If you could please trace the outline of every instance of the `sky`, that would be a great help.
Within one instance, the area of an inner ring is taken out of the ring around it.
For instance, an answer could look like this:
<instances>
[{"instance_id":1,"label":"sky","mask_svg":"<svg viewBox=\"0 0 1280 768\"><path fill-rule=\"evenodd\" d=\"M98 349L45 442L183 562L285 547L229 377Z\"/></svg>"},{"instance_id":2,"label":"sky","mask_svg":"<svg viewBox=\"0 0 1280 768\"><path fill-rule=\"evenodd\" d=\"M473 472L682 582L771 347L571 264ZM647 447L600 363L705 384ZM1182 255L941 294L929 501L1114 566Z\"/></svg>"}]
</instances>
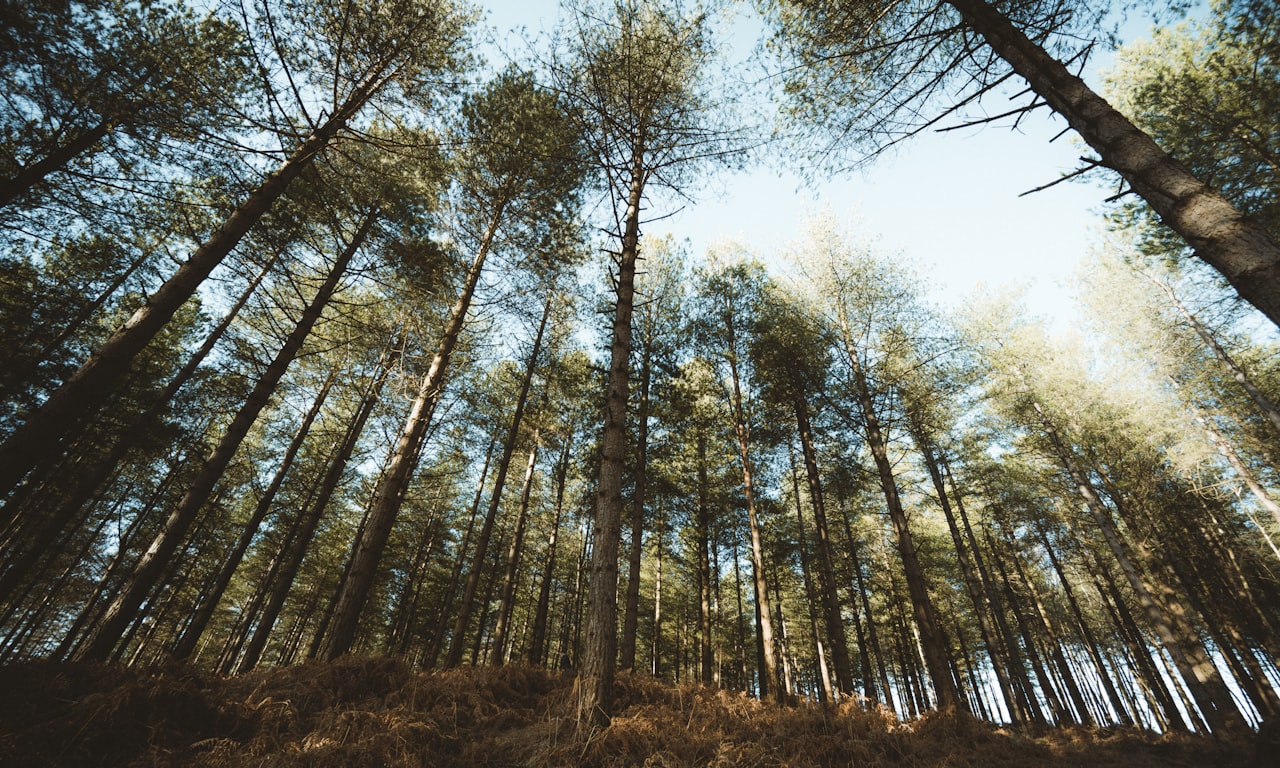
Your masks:
<instances>
[{"instance_id":1,"label":"sky","mask_svg":"<svg viewBox=\"0 0 1280 768\"><path fill-rule=\"evenodd\" d=\"M944 308L959 308L984 284L988 287L1017 286L1025 291L1025 303L1059 330L1080 324L1070 283L1080 261L1099 238L1103 200L1114 192L1095 182L1067 182L1022 198L1019 194L1044 185L1077 168L1087 150L1070 131L1053 141L1067 124L1044 107L1023 117L1016 130L1000 124L920 135L886 154L861 171L851 171L826 181L804 182L797 173L781 170L775 164L709 180L693 191L694 204L645 228L644 234L688 239L695 259L718 240L735 239L747 244L768 262L785 252L787 244L800 238L806 217L826 209L883 253L900 255L926 277L928 296ZM491 0L481 3L487 11L487 23L502 39L506 31L526 27L530 37L553 28L558 11L556 0ZM744 21L730 42L730 56L746 56L757 28ZM1108 55L1096 53L1084 78L1097 89ZM986 105L989 113L1000 113L1017 105L997 96ZM524 46L508 37L502 48L517 52ZM1124 31L1128 37L1150 25L1130 24Z\"/></svg>"}]
</instances>

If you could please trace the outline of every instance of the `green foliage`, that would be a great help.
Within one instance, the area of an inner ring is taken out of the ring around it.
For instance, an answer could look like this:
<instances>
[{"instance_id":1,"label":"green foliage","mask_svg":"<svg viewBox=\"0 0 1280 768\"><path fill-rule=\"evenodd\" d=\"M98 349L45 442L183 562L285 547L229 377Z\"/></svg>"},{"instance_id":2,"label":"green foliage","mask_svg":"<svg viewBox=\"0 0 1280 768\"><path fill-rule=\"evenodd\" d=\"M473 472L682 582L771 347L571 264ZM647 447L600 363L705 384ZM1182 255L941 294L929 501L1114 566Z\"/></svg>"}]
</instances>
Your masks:
<instances>
[{"instance_id":1,"label":"green foliage","mask_svg":"<svg viewBox=\"0 0 1280 768\"><path fill-rule=\"evenodd\" d=\"M1152 40L1133 43L1122 48L1105 80L1108 99L1200 178L1219 190L1242 212L1255 218L1274 234L1280 233L1280 16L1271 2L1239 3L1213 0L1207 18L1154 30ZM1136 227L1142 234L1141 244L1148 253L1163 255L1182 252L1185 247L1144 204L1127 204L1112 212L1112 219L1122 226Z\"/></svg>"}]
</instances>

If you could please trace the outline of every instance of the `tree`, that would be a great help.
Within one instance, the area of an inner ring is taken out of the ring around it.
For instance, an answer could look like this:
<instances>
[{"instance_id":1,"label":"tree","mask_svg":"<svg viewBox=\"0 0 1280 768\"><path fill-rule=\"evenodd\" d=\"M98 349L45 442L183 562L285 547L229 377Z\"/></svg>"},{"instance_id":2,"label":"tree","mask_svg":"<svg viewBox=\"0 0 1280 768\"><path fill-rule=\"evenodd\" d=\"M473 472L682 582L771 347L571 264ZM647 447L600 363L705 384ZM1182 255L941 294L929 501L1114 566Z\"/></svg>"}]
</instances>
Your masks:
<instances>
[{"instance_id":1,"label":"tree","mask_svg":"<svg viewBox=\"0 0 1280 768\"><path fill-rule=\"evenodd\" d=\"M1115 64L1104 77L1104 91L1108 99L1197 176L1216 186L1233 204L1273 233L1280 232L1280 69L1280 23L1269 3L1213 1L1206 18L1154 30L1151 40L1131 43L1118 49ZM1130 204L1113 213L1120 220L1134 224L1143 221L1143 245L1155 254L1175 253L1182 249L1167 230L1159 228L1148 210Z\"/></svg>"},{"instance_id":2,"label":"tree","mask_svg":"<svg viewBox=\"0 0 1280 768\"><path fill-rule=\"evenodd\" d=\"M951 674L948 644L926 580L890 456L891 429L897 420L899 395L894 380L894 364L909 351L923 314L906 282L882 260L850 243L830 220L814 221L797 257L805 266L815 306L820 308L826 323L832 328L840 369L838 375L843 394L854 403L853 411L874 464L894 532L924 656L940 708L956 708L965 706Z\"/></svg>"},{"instance_id":3,"label":"tree","mask_svg":"<svg viewBox=\"0 0 1280 768\"><path fill-rule=\"evenodd\" d=\"M753 578L752 582L759 633L758 642L761 660L759 688L761 697L785 700L774 632L774 614L769 596L763 538L757 503L757 481L750 449L751 427L746 414L743 382L750 321L760 304L766 283L765 271L760 263L744 261L715 261L704 276L699 294L706 307L701 326L706 329L702 335L711 355L724 365L722 372L727 371L727 395L738 451L747 513Z\"/></svg>"},{"instance_id":4,"label":"tree","mask_svg":"<svg viewBox=\"0 0 1280 768\"><path fill-rule=\"evenodd\" d=\"M171 2L134 5L107 0L80 2L30 2L17 17L6 14L7 38L0 66L10 94L0 107L0 206L37 204L43 196L29 194L52 175L73 167L79 185L113 176L116 185L141 176L140 166L171 161L174 148L164 144L181 142L191 148L203 135L225 131L251 81L246 30L215 13L202 16Z\"/></svg>"},{"instance_id":5,"label":"tree","mask_svg":"<svg viewBox=\"0 0 1280 768\"><path fill-rule=\"evenodd\" d=\"M596 501L586 639L579 669L578 723L581 737L609 721L617 649L616 594L623 501L622 490L632 337L632 319L642 206L651 180L678 189L701 163L730 159L737 146L729 132L714 121L718 100L712 97L706 74L715 54L704 13L690 13L677 4L651 5L622 0L604 8L583 7L551 65L556 86L566 97L582 131L594 167L604 178L613 206L617 251L613 251L615 296L601 443L602 458Z\"/></svg>"},{"instance_id":6,"label":"tree","mask_svg":"<svg viewBox=\"0 0 1280 768\"><path fill-rule=\"evenodd\" d=\"M576 201L583 173L578 135L556 95L537 86L531 75L513 69L500 74L485 90L471 97L463 107L461 132L469 151L457 161L457 208L461 240L473 244L475 253L443 330L432 362L422 381L369 508L368 519L353 550L351 565L342 584L322 654L332 659L349 651L355 638L360 614L369 596L376 569L392 529L434 411L444 387L448 370L489 252L506 247L533 249L551 262L573 256L560 239L570 232L567 224L576 214Z\"/></svg>"},{"instance_id":7,"label":"tree","mask_svg":"<svg viewBox=\"0 0 1280 768\"><path fill-rule=\"evenodd\" d=\"M155 292L0 445L0 494L6 494L34 467L54 460L61 441L96 409L128 371L133 360L294 181L307 170L331 143L339 138L366 105L394 82L409 93L457 67L467 17L446 0L427 3L392 0L388 2L352 6L315 18L309 5L288 6L298 14L291 20L311 31L311 44L331 57L327 60L329 97L323 121L313 120L301 106L308 129L297 141L281 136L289 146L286 156Z\"/></svg>"},{"instance_id":8,"label":"tree","mask_svg":"<svg viewBox=\"0 0 1280 768\"><path fill-rule=\"evenodd\" d=\"M765 7L777 26L774 41L787 55L787 85L797 117L814 124L832 152L870 146L873 151L921 131L962 110L1015 75L1025 79L1037 98L1063 117L1098 155L1089 165L1110 168L1194 249L1196 255L1223 275L1247 301L1280 326L1280 240L1177 161L1053 56L1046 46L1072 39L1066 32L1086 25L1094 15L1084 3L1067 0L1042 0L999 7L985 0L918 0L914 2L825 3L812 0L770 0ZM943 94L965 91L950 107L935 108L932 101Z\"/></svg>"},{"instance_id":9,"label":"tree","mask_svg":"<svg viewBox=\"0 0 1280 768\"><path fill-rule=\"evenodd\" d=\"M838 594L822 478L820 474L810 401L826 389L830 355L823 332L816 321L796 299L770 284L754 321L759 330L750 338L749 349L765 396L794 412L809 500L813 515L822 610L839 694L846 697L854 692L852 669ZM870 670L864 670L865 679L872 680Z\"/></svg>"}]
</instances>

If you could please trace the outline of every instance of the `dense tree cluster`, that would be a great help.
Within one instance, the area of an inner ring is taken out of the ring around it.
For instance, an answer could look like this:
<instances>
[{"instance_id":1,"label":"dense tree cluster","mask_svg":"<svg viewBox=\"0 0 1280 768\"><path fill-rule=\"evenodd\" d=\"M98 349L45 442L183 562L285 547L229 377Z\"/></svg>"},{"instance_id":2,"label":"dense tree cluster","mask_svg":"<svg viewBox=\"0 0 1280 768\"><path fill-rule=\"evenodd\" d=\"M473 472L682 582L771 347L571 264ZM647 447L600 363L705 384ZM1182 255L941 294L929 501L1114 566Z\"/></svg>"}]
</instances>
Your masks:
<instances>
[{"instance_id":1,"label":"dense tree cluster","mask_svg":"<svg viewBox=\"0 0 1280 768\"><path fill-rule=\"evenodd\" d=\"M259 0L228 5L44 0L5 7L0 33L0 341L0 663L45 659L151 665L179 659L223 674L345 654L392 655L419 669L521 662L577 670L581 732L607 724L617 667L789 701L851 701L909 716L944 707L999 722L1109 724L1219 733L1280 717L1280 365L1273 336L1234 292L1277 320L1277 15L1272 3L1214 1L1203 20L1159 31L1156 44L1122 50L1105 101L1058 61L1092 20L1072 2L762 3L775 49L785 58L791 120L838 154L900 141L1017 76L1067 121L1144 202L1115 206L1110 237L1080 282L1099 329L1085 341L1053 337L1011 297L990 296L951 316L928 305L917 274L826 215L782 254L731 243L694 255L677 238L644 235L656 189L683 194L702 174L744 162L753 145L717 67L717 10L637 1L581 5L525 62L487 70L469 52L481 33L476 10L450 0Z\"/></svg>"}]
</instances>

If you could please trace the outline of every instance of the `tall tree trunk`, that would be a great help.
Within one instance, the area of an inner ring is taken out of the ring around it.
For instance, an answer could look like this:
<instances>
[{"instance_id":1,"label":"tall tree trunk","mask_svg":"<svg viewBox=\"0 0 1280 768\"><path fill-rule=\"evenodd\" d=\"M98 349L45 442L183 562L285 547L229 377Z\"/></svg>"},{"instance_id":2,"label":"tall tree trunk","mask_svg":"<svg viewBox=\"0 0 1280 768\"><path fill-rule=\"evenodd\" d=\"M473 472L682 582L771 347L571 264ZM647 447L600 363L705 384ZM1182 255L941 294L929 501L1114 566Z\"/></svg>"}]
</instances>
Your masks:
<instances>
[{"instance_id":1,"label":"tall tree trunk","mask_svg":"<svg viewBox=\"0 0 1280 768\"><path fill-rule=\"evenodd\" d=\"M141 441L181 388L191 379L279 257L277 251L255 276L197 350L161 391L115 442L108 454L86 471L77 471L72 492L59 502L57 509L47 520L42 520L26 552L40 551L71 522L110 477L127 453ZM18 517L20 490L6 502L0 520L6 527ZM9 587L0 579L0 601Z\"/></svg>"},{"instance_id":2,"label":"tall tree trunk","mask_svg":"<svg viewBox=\"0 0 1280 768\"><path fill-rule=\"evenodd\" d=\"M1218 341L1216 337L1185 304L1169 284L1144 270L1138 270L1140 274L1166 294L1180 314L1214 356L1238 383L1261 413L1266 417L1277 434L1280 434L1280 409L1259 388L1253 380Z\"/></svg>"},{"instance_id":3,"label":"tall tree trunk","mask_svg":"<svg viewBox=\"0 0 1280 768\"><path fill-rule=\"evenodd\" d=\"M563 509L567 476L573 441L574 427L570 426L566 431L560 459L558 463L555 476L556 488L554 516L547 547L531 635L528 660L531 665L543 665L545 661L547 630L551 595Z\"/></svg>"},{"instance_id":4,"label":"tall tree trunk","mask_svg":"<svg viewBox=\"0 0 1280 768\"><path fill-rule=\"evenodd\" d=\"M328 276L302 314L280 350L265 370L226 429L218 444L205 460L186 493L171 513L123 588L108 607L93 636L80 651L79 658L86 661L102 661L107 659L140 606L154 587L164 568L174 553L255 421L272 396L290 364L296 356L337 288L349 264L378 220L378 212L367 213L360 227L330 270Z\"/></svg>"},{"instance_id":5,"label":"tall tree trunk","mask_svg":"<svg viewBox=\"0 0 1280 768\"><path fill-rule=\"evenodd\" d=\"M401 354L405 336L399 335L384 353L355 414L329 463L316 495L300 514L300 522L294 535L280 555L281 562L255 629L237 667L237 672L244 672L253 668L258 662L303 562L323 514L340 483L367 423L380 398L384 387Z\"/></svg>"},{"instance_id":6,"label":"tall tree trunk","mask_svg":"<svg viewBox=\"0 0 1280 768\"><path fill-rule=\"evenodd\" d=\"M1068 123L1098 154L1103 164L1118 172L1170 228L1182 236L1200 258L1220 272L1247 301L1280 326L1280 244L1263 226L1241 214L1227 199L1194 176L1064 66L1026 36L986 0L947 0L961 15L967 25L1016 71L1047 104L1066 119Z\"/></svg>"},{"instance_id":7,"label":"tall tree trunk","mask_svg":"<svg viewBox=\"0 0 1280 768\"><path fill-rule=\"evenodd\" d=\"M184 660L190 657L239 565L271 508L278 492L325 401L336 375L334 370L325 381L289 445L281 458L277 469L215 577L193 613L189 622L170 654L174 660Z\"/></svg>"},{"instance_id":8,"label":"tall tree trunk","mask_svg":"<svg viewBox=\"0 0 1280 768\"><path fill-rule=\"evenodd\" d=\"M632 344L632 322L635 275L638 251L640 209L646 176L643 148L638 145L633 151L629 189L620 249L617 261L616 298L605 400L605 416L601 439L601 462L596 496L591 573L584 643L579 671L577 713L577 735L583 741L598 728L608 725L612 712L612 690L616 669L618 552L620 541L623 500L622 492L629 386L629 360Z\"/></svg>"},{"instance_id":9,"label":"tall tree trunk","mask_svg":"<svg viewBox=\"0 0 1280 768\"><path fill-rule=\"evenodd\" d=\"M446 637L446 622L451 613L472 537L486 486L486 482L497 445L497 434L491 436L475 492L469 507L467 526L459 543L453 559L453 565L450 576L441 596L437 612L437 626L433 633L426 655L424 666L429 669L434 668Z\"/></svg>"},{"instance_id":10,"label":"tall tree trunk","mask_svg":"<svg viewBox=\"0 0 1280 768\"><path fill-rule=\"evenodd\" d=\"M660 514L656 536L655 561L656 559L654 599L653 626L651 640L651 673L655 678L659 678L661 673L661 649L663 562L665 530L665 517Z\"/></svg>"},{"instance_id":11,"label":"tall tree trunk","mask_svg":"<svg viewBox=\"0 0 1280 768\"><path fill-rule=\"evenodd\" d=\"M832 558L825 504L808 410L808 404L802 391L796 390L793 402L811 504L813 511L824 619L835 669L836 683L841 697L850 695L855 691L846 635L840 607Z\"/></svg>"},{"instance_id":12,"label":"tall tree trunk","mask_svg":"<svg viewBox=\"0 0 1280 768\"><path fill-rule=\"evenodd\" d=\"M60 449L60 442L104 402L132 366L133 360L162 329L251 228L343 128L389 78L382 74L368 76L351 94L276 170L272 172L164 284L71 375L37 410L33 411L0 447L0 497L5 495L33 468L53 460Z\"/></svg>"},{"instance_id":13,"label":"tall tree trunk","mask_svg":"<svg viewBox=\"0 0 1280 768\"><path fill-rule=\"evenodd\" d=\"M517 397L511 423L496 467L494 483L487 512L476 542L476 550L472 557L472 566L465 585L445 662L445 667L455 667L461 664L465 649L465 634L473 612L480 579L483 574L490 540L497 517L511 460L514 454L527 402L551 309L552 298L549 296L527 360Z\"/></svg>"},{"instance_id":14,"label":"tall tree trunk","mask_svg":"<svg viewBox=\"0 0 1280 768\"><path fill-rule=\"evenodd\" d=\"M731 378L731 403L742 471L744 492L747 508L753 570L753 583L758 629L758 647L760 659L760 698L783 698L773 627L773 618L767 587L762 533L757 511L753 471L748 445L749 431L745 418L740 380L737 364L738 356L733 318L726 314L726 327L728 344L727 355Z\"/></svg>"},{"instance_id":15,"label":"tall tree trunk","mask_svg":"<svg viewBox=\"0 0 1280 768\"><path fill-rule=\"evenodd\" d=\"M806 601L816 653L817 699L822 706L839 698L832 688L830 674L826 659L825 647L819 627L815 610L818 600L815 595L816 590L811 575L806 531L803 516L803 508L793 445L788 443L792 484L795 499L798 533L797 540ZM869 670L864 669L864 679L869 674ZM834 584L834 576L829 583ZM860 647L864 647L860 641Z\"/></svg>"},{"instance_id":16,"label":"tall tree trunk","mask_svg":"<svg viewBox=\"0 0 1280 768\"><path fill-rule=\"evenodd\" d=\"M924 650L926 665L936 693L939 709L962 709L966 703L956 687L950 668L947 644L925 581L924 575L901 501L888 454L888 445L873 402L869 384L843 317L841 321L846 347L846 356L854 374L857 398L863 419L867 444L873 456L884 497L896 534L897 546L903 565L914 616Z\"/></svg>"},{"instance_id":17,"label":"tall tree trunk","mask_svg":"<svg viewBox=\"0 0 1280 768\"><path fill-rule=\"evenodd\" d=\"M503 202L497 206L487 226L445 327L439 345L404 423L387 467L379 481L368 511L366 524L355 542L349 568L336 596L333 617L328 626L319 653L320 658L331 660L349 652L355 640L360 616L368 600L382 555L411 480L424 438L443 390L451 359L459 338L485 262L505 209Z\"/></svg>"},{"instance_id":18,"label":"tall tree trunk","mask_svg":"<svg viewBox=\"0 0 1280 768\"><path fill-rule=\"evenodd\" d=\"M1053 548L1044 529L1038 528L1040 540L1056 573L1073 616L1085 641L1089 654L1095 665L1097 678L1101 681L1111 706L1123 725L1133 725L1133 720L1119 694L1104 660L1097 641L1084 617L1062 565Z\"/></svg>"},{"instance_id":19,"label":"tall tree trunk","mask_svg":"<svg viewBox=\"0 0 1280 768\"><path fill-rule=\"evenodd\" d=\"M1033 406L1040 418L1042 428L1081 496L1159 638L1169 652L1211 731L1217 734L1242 726L1243 722L1229 691L1216 668L1206 654L1198 638L1176 631L1167 614L1167 608L1157 602L1147 579L1139 570L1116 531L1111 514L1039 405L1035 402Z\"/></svg>"},{"instance_id":20,"label":"tall tree trunk","mask_svg":"<svg viewBox=\"0 0 1280 768\"><path fill-rule=\"evenodd\" d=\"M540 433L535 429L530 449L512 538L506 558L499 609L489 655L490 664L500 666L504 663L508 632L514 607L519 565L522 558L524 537L539 447Z\"/></svg>"},{"instance_id":21,"label":"tall tree trunk","mask_svg":"<svg viewBox=\"0 0 1280 768\"><path fill-rule=\"evenodd\" d=\"M628 562L628 576L622 636L620 640L619 668L629 670L634 670L638 622L640 587L640 573L642 561L647 473L649 394L652 375L651 366L651 340L646 339L642 348L635 456L634 484L631 514L631 549Z\"/></svg>"},{"instance_id":22,"label":"tall tree trunk","mask_svg":"<svg viewBox=\"0 0 1280 768\"><path fill-rule=\"evenodd\" d=\"M1003 648L995 639L996 635L981 584L955 518L940 467L946 461L942 456L935 457L935 446L926 433L924 427L914 415L909 415L908 425L924 461L949 529L963 578L994 673L1008 712L1015 722L1025 722L1027 717L1012 689L1008 672L1008 660L1003 652Z\"/></svg>"},{"instance_id":23,"label":"tall tree trunk","mask_svg":"<svg viewBox=\"0 0 1280 768\"><path fill-rule=\"evenodd\" d=\"M699 588L699 679L705 685L712 685L716 680L716 673L712 633L713 623L711 549L711 512L709 504L709 489L706 450L706 437L704 429L696 428L697 471L697 486L698 498L695 525L698 557L697 568Z\"/></svg>"}]
</instances>

